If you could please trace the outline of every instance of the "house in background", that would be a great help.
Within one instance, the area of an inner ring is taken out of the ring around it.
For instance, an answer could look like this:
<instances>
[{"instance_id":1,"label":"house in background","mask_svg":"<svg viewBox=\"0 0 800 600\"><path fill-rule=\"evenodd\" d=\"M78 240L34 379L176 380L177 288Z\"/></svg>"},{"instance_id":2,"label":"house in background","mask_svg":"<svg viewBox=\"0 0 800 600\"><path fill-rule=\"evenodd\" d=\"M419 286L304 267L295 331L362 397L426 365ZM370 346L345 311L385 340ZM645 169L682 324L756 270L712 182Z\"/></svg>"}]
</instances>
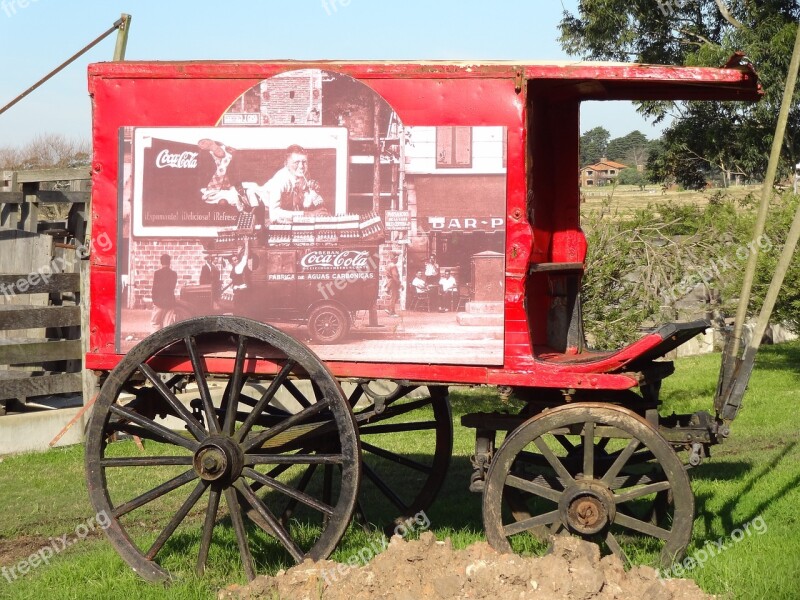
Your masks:
<instances>
[{"instance_id":1,"label":"house in background","mask_svg":"<svg viewBox=\"0 0 800 600\"><path fill-rule=\"evenodd\" d=\"M621 170L627 168L627 165L616 162L603 157L598 163L586 166L580 170L580 183L581 187L594 186L601 186L605 185L618 176Z\"/></svg>"}]
</instances>

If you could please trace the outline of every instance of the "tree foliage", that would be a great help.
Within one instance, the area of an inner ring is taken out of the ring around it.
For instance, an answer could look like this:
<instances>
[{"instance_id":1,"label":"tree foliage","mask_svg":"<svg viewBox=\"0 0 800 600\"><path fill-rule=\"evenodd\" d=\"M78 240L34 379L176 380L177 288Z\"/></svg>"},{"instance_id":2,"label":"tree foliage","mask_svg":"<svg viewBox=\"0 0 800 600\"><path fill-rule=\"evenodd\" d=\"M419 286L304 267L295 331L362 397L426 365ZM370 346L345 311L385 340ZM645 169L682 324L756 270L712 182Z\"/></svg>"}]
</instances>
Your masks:
<instances>
[{"instance_id":1,"label":"tree foliage","mask_svg":"<svg viewBox=\"0 0 800 600\"><path fill-rule=\"evenodd\" d=\"M91 160L91 144L87 141L79 141L70 139L60 134L43 134L36 137L29 143L21 147L11 146L0 147L0 169L11 170L24 170L48 168L61 168L87 166Z\"/></svg>"},{"instance_id":2,"label":"tree foliage","mask_svg":"<svg viewBox=\"0 0 800 600\"><path fill-rule=\"evenodd\" d=\"M721 172L726 181L737 175L747 179L759 179L763 176L781 101L800 13L800 3L793 0L579 0L577 15L565 10L560 26L562 47L571 54L587 59L695 66L722 66L735 51L742 51L754 65L765 93L760 103L728 102L640 102L639 110L657 122L669 113L678 117L665 131L663 152L658 156L659 168L649 169L665 178L671 177L688 187L696 187L715 171ZM795 100L791 111L781 161L781 175L786 176L800 153L800 103Z\"/></svg>"},{"instance_id":3,"label":"tree foliage","mask_svg":"<svg viewBox=\"0 0 800 600\"><path fill-rule=\"evenodd\" d=\"M647 138L640 130L635 130L624 136L612 139L608 144L607 151L607 157L611 160L633 167L646 164L650 149L651 143Z\"/></svg>"},{"instance_id":4,"label":"tree foliage","mask_svg":"<svg viewBox=\"0 0 800 600\"><path fill-rule=\"evenodd\" d=\"M610 132L602 126L598 126L584 133L580 138L580 161L581 167L597 163L602 157L606 156L610 136Z\"/></svg>"}]
</instances>

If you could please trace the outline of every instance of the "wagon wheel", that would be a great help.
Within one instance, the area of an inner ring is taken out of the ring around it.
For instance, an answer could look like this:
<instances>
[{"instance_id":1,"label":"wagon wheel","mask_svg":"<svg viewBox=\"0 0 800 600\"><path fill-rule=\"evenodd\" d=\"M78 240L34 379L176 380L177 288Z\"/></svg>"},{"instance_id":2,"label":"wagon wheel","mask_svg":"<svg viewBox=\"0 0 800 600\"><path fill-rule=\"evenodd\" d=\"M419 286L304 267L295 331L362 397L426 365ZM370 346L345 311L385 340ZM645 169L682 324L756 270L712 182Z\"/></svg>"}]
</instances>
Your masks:
<instances>
[{"instance_id":1,"label":"wagon wheel","mask_svg":"<svg viewBox=\"0 0 800 600\"><path fill-rule=\"evenodd\" d=\"M442 486L452 456L453 434L452 420L447 386L429 386L429 397L413 398L409 395L418 387L385 380L362 382L351 394L349 399L358 424L363 454L363 477L359 500L359 509L365 520L372 519L384 525L391 521L390 529L405 519L429 508ZM409 444L407 434L414 431L413 445Z\"/></svg>"},{"instance_id":2,"label":"wagon wheel","mask_svg":"<svg viewBox=\"0 0 800 600\"><path fill-rule=\"evenodd\" d=\"M488 474L483 503L484 526L489 543L499 551L512 552L512 545L524 544L524 537L530 532L540 538L543 525L551 535L562 529L593 541L628 562L626 551L660 552L660 564L667 566L680 557L690 541L694 512L694 499L685 468L669 444L648 422L629 410L611 405L585 403L560 406L529 419L510 434L493 458ZM510 487L514 503L503 511L503 501ZM672 504L666 509L657 506L667 493L671 495ZM662 513L657 523L652 523L655 512Z\"/></svg>"},{"instance_id":3,"label":"wagon wheel","mask_svg":"<svg viewBox=\"0 0 800 600\"><path fill-rule=\"evenodd\" d=\"M86 463L89 492L95 509L109 516L108 537L123 559L148 581L168 579L168 570L185 571L193 566L201 575L208 564L229 564L237 553L249 580L266 561L281 564L328 557L344 534L353 513L360 480L360 450L352 412L338 383L314 353L293 338L272 327L248 319L218 316L193 319L162 329L135 346L109 375L99 394L87 436ZM197 388L189 390L190 409L161 380L156 371L179 370L193 374ZM303 396L303 407L292 414L276 405L279 391L298 388L297 380L309 380L317 393ZM259 397L251 397L240 391L255 371L275 373ZM150 440L144 454L126 441L110 443L121 435L133 435ZM138 384L136 395L131 402L121 390ZM289 520L284 518L288 504L295 502L300 505ZM231 373L217 378L208 375L215 372ZM223 497L228 510L223 512L220 505Z\"/></svg>"}]
</instances>

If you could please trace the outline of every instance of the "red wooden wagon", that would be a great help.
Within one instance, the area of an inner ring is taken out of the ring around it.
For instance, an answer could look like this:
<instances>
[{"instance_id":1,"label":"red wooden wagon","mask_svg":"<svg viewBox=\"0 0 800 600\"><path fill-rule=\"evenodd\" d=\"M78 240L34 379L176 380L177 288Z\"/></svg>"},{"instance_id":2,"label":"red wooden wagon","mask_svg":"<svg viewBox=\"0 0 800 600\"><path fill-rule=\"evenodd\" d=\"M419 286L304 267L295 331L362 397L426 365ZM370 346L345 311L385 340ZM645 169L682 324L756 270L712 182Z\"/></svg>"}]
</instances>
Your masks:
<instances>
[{"instance_id":1,"label":"red wooden wagon","mask_svg":"<svg viewBox=\"0 0 800 600\"><path fill-rule=\"evenodd\" d=\"M102 386L88 432L86 462L92 503L112 517L107 535L124 559L147 580L160 580L185 557L201 573L216 545L237 547L248 578L275 556L325 558L333 551L354 516L368 522L380 498L400 520L424 510L434 501L450 461L453 437L447 385L492 386L525 402L522 411L466 414L461 423L477 430L470 489L483 493L484 528L491 544L502 551L519 547L516 540L568 530L622 554L627 545L656 548L665 563L682 554L690 538L695 507L684 461L694 464L727 432L727 420L707 413L659 418L659 382L673 371L664 355L708 328L707 321L666 324L624 348L602 352L585 347L579 294L587 245L580 226L579 109L586 100L758 100L758 78L747 65L715 69L604 63L446 62L128 62L91 65L88 82L94 105L90 344L86 367L102 373ZM411 430L429 445L411 450L401 444ZM151 534L144 525L160 514L169 517ZM224 495L230 519L219 516ZM147 440L142 450L126 440Z\"/></svg>"}]
</instances>

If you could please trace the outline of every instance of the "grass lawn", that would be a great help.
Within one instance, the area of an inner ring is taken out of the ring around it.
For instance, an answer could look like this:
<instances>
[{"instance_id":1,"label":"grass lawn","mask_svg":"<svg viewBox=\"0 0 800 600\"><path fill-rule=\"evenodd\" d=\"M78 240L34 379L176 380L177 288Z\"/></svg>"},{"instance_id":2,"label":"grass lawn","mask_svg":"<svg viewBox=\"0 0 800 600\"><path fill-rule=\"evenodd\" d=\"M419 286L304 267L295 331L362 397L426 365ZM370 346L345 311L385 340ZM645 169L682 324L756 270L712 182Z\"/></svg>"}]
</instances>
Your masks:
<instances>
[{"instance_id":1,"label":"grass lawn","mask_svg":"<svg viewBox=\"0 0 800 600\"><path fill-rule=\"evenodd\" d=\"M728 547L689 573L705 591L727 598L800 599L800 520L794 507L800 504L800 410L800 342L762 349L743 409L728 442L712 449L713 457L692 471L692 485L696 498L697 515L688 555L702 557L715 540ZM83 448L78 446L44 453L4 457L0 463L0 567L12 567L44 546L56 544L65 533L76 541L48 563L10 580L0 573L0 598L214 598L219 587L243 579L233 536L228 549L211 556L207 580L185 575L168 587L144 583L116 554L97 527L92 528L92 514L83 473ZM455 428L454 453L450 471L436 503L426 512L437 538L450 537L459 548L482 538L480 496L467 492L474 441L473 432L459 426L462 413L499 408L500 403L491 389L453 390L451 396ZM678 360L676 374L665 381L663 413L710 410L720 355L709 355ZM332 558L343 560L377 537L352 527ZM413 455L421 452L417 434L407 433L397 442L397 449ZM172 516L154 511L147 513L150 529ZM196 540L181 538L181 543L191 546Z\"/></svg>"}]
</instances>

